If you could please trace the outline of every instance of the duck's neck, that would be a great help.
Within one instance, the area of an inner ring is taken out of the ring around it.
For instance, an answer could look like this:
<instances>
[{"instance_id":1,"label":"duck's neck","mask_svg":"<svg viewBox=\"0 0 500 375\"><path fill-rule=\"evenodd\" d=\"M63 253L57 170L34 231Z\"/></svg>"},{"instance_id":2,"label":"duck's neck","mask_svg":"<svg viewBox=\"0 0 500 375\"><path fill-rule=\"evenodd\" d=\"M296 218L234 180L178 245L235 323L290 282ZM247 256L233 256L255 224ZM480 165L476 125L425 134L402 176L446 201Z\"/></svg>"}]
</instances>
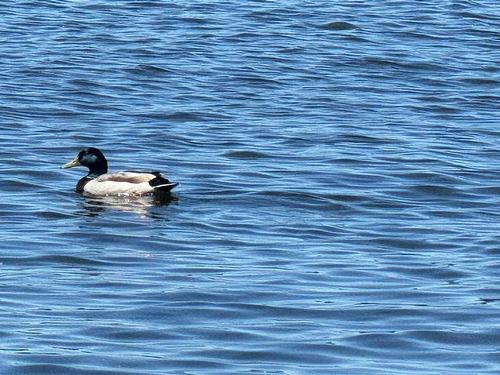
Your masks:
<instances>
[{"instance_id":1,"label":"duck's neck","mask_svg":"<svg viewBox=\"0 0 500 375\"><path fill-rule=\"evenodd\" d=\"M101 175L107 173L108 168L107 163L105 160L104 162L97 165L93 165L92 168L89 168L89 172L86 177L91 179L96 178Z\"/></svg>"}]
</instances>

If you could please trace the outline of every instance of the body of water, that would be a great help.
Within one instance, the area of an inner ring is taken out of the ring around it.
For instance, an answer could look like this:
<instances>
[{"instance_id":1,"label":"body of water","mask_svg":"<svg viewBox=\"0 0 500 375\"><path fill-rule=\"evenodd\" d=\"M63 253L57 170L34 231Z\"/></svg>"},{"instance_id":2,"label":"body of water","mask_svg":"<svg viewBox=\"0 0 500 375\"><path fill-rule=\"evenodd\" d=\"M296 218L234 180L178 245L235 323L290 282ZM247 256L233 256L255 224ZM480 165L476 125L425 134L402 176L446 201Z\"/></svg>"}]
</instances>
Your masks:
<instances>
[{"instance_id":1,"label":"body of water","mask_svg":"<svg viewBox=\"0 0 500 375\"><path fill-rule=\"evenodd\" d=\"M497 1L198 1L11 1L0 5L0 338L0 374L498 374L500 370L500 170L500 64L500 9ZM84 169L60 170L84 146L99 147L107 155L111 170L138 169L160 170L179 184L171 201L84 198L73 190Z\"/></svg>"}]
</instances>

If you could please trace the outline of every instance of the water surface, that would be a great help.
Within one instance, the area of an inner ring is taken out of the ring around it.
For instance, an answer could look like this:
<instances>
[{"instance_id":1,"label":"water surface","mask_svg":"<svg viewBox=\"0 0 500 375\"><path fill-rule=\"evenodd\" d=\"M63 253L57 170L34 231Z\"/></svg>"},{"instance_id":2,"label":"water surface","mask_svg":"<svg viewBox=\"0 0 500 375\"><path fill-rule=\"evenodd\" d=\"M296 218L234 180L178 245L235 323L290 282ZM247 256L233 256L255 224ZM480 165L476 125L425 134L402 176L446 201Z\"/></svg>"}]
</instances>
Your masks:
<instances>
[{"instance_id":1,"label":"water surface","mask_svg":"<svg viewBox=\"0 0 500 375\"><path fill-rule=\"evenodd\" d=\"M496 1L452 1L316 2L212 1L51 1L13 1L1 6L0 155L0 373L13 374L498 374L500 333L499 208L499 9ZM60 170L84 145L102 148L112 169L160 169L180 184L172 201L84 198L73 191L84 170Z\"/></svg>"}]
</instances>

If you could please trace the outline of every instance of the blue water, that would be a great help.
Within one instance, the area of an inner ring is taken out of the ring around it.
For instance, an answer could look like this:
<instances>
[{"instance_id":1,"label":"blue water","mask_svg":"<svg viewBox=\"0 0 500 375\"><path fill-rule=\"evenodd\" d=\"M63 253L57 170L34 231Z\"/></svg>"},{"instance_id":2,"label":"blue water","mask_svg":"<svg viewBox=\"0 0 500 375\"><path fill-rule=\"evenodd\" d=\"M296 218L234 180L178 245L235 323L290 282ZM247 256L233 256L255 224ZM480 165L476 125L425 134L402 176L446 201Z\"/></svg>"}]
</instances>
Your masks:
<instances>
[{"instance_id":1,"label":"blue water","mask_svg":"<svg viewBox=\"0 0 500 375\"><path fill-rule=\"evenodd\" d=\"M500 170L500 8L497 1L248 1L16 1L0 4L0 339L0 374L500 374ZM172 200L84 198L73 190L84 169L60 170L84 146L97 146L106 153L112 170L154 168L180 184Z\"/></svg>"}]
</instances>

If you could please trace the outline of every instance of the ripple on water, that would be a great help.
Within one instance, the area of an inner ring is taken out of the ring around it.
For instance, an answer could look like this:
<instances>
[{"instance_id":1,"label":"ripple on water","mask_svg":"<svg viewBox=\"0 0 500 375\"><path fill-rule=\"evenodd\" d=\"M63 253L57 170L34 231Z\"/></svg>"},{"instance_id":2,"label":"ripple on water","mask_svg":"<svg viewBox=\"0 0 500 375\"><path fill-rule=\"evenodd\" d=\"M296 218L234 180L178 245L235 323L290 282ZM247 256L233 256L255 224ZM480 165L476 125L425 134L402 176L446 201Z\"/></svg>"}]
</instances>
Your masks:
<instances>
[{"instance_id":1,"label":"ripple on water","mask_svg":"<svg viewBox=\"0 0 500 375\"><path fill-rule=\"evenodd\" d=\"M270 156L266 154L266 153L254 151L244 150L240 150L242 151L233 151L225 152L223 156L230 158L240 159L247 160L267 158Z\"/></svg>"},{"instance_id":2,"label":"ripple on water","mask_svg":"<svg viewBox=\"0 0 500 375\"><path fill-rule=\"evenodd\" d=\"M321 25L321 28L328 30L336 31L351 30L357 29L357 27L353 24L349 22L341 21L334 21Z\"/></svg>"}]
</instances>

